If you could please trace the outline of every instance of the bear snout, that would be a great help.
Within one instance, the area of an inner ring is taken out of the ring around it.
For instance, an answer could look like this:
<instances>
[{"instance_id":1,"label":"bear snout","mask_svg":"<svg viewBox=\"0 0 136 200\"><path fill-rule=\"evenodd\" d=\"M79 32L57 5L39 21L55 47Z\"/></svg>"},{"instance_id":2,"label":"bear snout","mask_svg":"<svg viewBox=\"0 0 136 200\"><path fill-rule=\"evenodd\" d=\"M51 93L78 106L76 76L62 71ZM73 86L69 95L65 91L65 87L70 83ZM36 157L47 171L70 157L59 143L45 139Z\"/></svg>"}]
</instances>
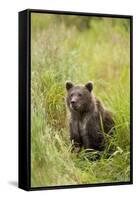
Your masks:
<instances>
[{"instance_id":1,"label":"bear snout","mask_svg":"<svg viewBox=\"0 0 136 200\"><path fill-rule=\"evenodd\" d=\"M71 100L71 104L73 105L77 102L75 100Z\"/></svg>"},{"instance_id":2,"label":"bear snout","mask_svg":"<svg viewBox=\"0 0 136 200\"><path fill-rule=\"evenodd\" d=\"M70 101L72 105L75 105L78 101L78 100L77 96L73 96Z\"/></svg>"},{"instance_id":3,"label":"bear snout","mask_svg":"<svg viewBox=\"0 0 136 200\"><path fill-rule=\"evenodd\" d=\"M70 102L71 106L72 109L77 110L78 106L78 104L76 100L74 99L73 98Z\"/></svg>"}]
</instances>

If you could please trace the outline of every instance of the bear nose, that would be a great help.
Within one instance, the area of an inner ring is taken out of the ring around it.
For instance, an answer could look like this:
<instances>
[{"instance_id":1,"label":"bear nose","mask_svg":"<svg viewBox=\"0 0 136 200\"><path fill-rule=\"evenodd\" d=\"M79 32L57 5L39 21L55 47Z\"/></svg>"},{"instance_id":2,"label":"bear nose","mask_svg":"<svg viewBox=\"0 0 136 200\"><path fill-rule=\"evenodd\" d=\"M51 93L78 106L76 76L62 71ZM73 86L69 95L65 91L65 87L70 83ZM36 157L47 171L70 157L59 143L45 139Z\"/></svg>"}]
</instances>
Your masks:
<instances>
[{"instance_id":1,"label":"bear nose","mask_svg":"<svg viewBox=\"0 0 136 200\"><path fill-rule=\"evenodd\" d=\"M75 100L71 100L71 104L75 104L77 102Z\"/></svg>"}]
</instances>

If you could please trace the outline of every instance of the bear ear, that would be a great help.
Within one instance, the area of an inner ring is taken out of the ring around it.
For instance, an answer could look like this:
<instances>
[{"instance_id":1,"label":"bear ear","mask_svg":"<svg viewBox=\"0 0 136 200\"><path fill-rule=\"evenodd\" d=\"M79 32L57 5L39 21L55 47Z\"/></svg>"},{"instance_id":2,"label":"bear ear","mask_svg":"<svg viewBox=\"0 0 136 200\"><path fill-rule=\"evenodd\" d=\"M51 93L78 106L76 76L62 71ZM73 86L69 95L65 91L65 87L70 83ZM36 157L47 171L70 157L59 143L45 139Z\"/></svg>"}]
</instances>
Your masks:
<instances>
[{"instance_id":1,"label":"bear ear","mask_svg":"<svg viewBox=\"0 0 136 200\"><path fill-rule=\"evenodd\" d=\"M90 93L93 89L93 83L94 82L90 81L86 84L85 83L85 87L89 90Z\"/></svg>"},{"instance_id":2,"label":"bear ear","mask_svg":"<svg viewBox=\"0 0 136 200\"><path fill-rule=\"evenodd\" d=\"M65 83L67 91L74 86L72 82L70 81L66 81Z\"/></svg>"}]
</instances>

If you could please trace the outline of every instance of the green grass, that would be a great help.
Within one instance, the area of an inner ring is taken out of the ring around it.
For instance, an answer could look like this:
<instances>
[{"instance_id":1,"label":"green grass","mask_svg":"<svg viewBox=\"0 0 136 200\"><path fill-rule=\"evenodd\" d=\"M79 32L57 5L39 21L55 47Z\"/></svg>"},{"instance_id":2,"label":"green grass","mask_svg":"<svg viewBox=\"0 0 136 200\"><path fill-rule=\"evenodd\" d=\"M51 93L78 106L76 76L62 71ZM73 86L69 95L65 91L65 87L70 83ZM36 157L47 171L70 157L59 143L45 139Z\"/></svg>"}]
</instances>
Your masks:
<instances>
[{"instance_id":1,"label":"green grass","mask_svg":"<svg viewBox=\"0 0 136 200\"><path fill-rule=\"evenodd\" d=\"M31 117L32 126L31 139L31 184L33 187L78 184L103 183L130 181L130 131L129 127L130 123L130 94L129 73L130 61L129 20L123 19L98 18L92 17L89 22L89 26L80 30L79 25L83 24L83 20L75 18L70 21L70 24L67 16L63 17L63 20L48 15L32 14L32 27L31 65L32 69L31 88L31 94L32 98L31 105L32 112ZM100 159L96 161L90 161L87 155L83 151L78 155L71 153L71 143L69 137L67 114L67 109L65 103L65 95L66 97L65 84L65 80L71 80L76 83L85 83L90 80L94 80L94 92L114 114L114 118L116 125L116 132L113 138L110 139L110 144L116 147L114 153L108 158L106 157L108 149L107 148ZM75 22L78 26L74 25Z\"/></svg>"}]
</instances>

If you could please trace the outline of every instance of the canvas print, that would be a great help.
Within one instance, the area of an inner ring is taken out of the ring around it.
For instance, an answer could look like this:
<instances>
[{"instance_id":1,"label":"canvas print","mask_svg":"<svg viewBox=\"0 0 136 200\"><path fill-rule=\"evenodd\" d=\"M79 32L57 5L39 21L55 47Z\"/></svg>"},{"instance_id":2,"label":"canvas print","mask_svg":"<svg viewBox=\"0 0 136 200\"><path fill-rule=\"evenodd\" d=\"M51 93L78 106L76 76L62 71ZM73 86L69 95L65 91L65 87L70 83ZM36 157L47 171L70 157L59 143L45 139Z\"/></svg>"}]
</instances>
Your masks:
<instances>
[{"instance_id":1,"label":"canvas print","mask_svg":"<svg viewBox=\"0 0 136 200\"><path fill-rule=\"evenodd\" d=\"M112 184L131 183L131 161L131 147L132 143L131 120L131 56L131 18L127 17L102 15L95 15L63 13L30 12L30 53L31 57L30 62L31 78L30 91L31 99L30 103L31 115L30 121L31 125L30 142L30 176L31 188L35 188L65 186L87 186L103 184Z\"/></svg>"}]
</instances>

